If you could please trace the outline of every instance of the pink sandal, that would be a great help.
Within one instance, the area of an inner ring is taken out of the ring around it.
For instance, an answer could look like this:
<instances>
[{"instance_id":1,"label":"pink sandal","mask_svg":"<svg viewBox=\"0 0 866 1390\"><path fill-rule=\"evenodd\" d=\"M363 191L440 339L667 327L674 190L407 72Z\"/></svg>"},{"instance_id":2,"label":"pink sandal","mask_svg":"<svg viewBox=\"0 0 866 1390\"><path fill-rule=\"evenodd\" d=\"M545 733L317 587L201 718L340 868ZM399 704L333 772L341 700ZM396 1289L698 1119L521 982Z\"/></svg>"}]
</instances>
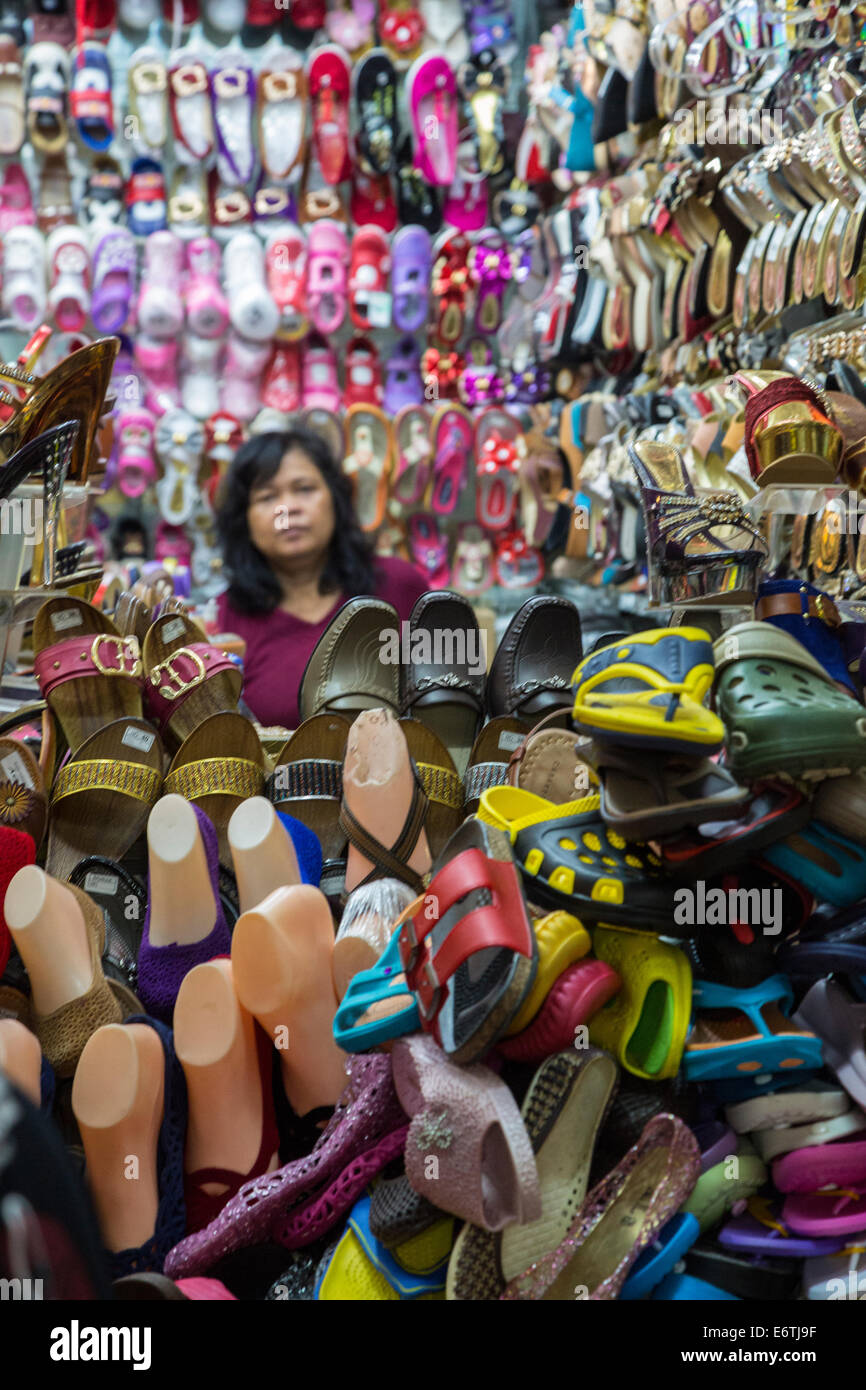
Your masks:
<instances>
[{"instance_id":1,"label":"pink sandal","mask_svg":"<svg viewBox=\"0 0 866 1390\"><path fill-rule=\"evenodd\" d=\"M135 340L135 358L144 375L146 387L145 406L153 414L161 417L167 410L177 407L180 401L180 394L178 378L178 340L155 341L140 333Z\"/></svg>"},{"instance_id":2,"label":"pink sandal","mask_svg":"<svg viewBox=\"0 0 866 1390\"><path fill-rule=\"evenodd\" d=\"M342 403L335 351L325 339L313 333L304 341L302 372L302 400L305 409L320 409L332 412L340 410Z\"/></svg>"},{"instance_id":3,"label":"pink sandal","mask_svg":"<svg viewBox=\"0 0 866 1390\"><path fill-rule=\"evenodd\" d=\"M458 137L458 101L455 75L446 58L440 54L427 54L416 59L409 71L406 80L406 98L410 113L415 151L415 164L425 179L434 185L447 187L452 184L456 174Z\"/></svg>"},{"instance_id":4,"label":"pink sandal","mask_svg":"<svg viewBox=\"0 0 866 1390\"><path fill-rule=\"evenodd\" d=\"M123 495L132 498L141 496L157 479L154 452L155 421L148 410L129 410L120 415L116 425L115 440L118 454L116 476L116 485Z\"/></svg>"},{"instance_id":5,"label":"pink sandal","mask_svg":"<svg viewBox=\"0 0 866 1390\"><path fill-rule=\"evenodd\" d=\"M432 462L432 445L430 437L431 416L427 408L420 405L408 405L398 411L394 420L394 429L397 463L391 489L392 504L396 504L401 509L417 505L423 497L430 481Z\"/></svg>"},{"instance_id":6,"label":"pink sandal","mask_svg":"<svg viewBox=\"0 0 866 1390\"><path fill-rule=\"evenodd\" d=\"M455 510L468 478L473 445L473 427L470 415L461 405L452 404L439 408L434 415L431 427L434 452L432 510L441 515L451 515Z\"/></svg>"},{"instance_id":7,"label":"pink sandal","mask_svg":"<svg viewBox=\"0 0 866 1390\"><path fill-rule=\"evenodd\" d=\"M340 224L326 218L311 225L308 236L307 303L311 321L319 333L329 335L337 331L343 322L346 312L347 267L349 259L349 244L345 228Z\"/></svg>"},{"instance_id":8,"label":"pink sandal","mask_svg":"<svg viewBox=\"0 0 866 1390\"><path fill-rule=\"evenodd\" d=\"M406 1175L412 1188L440 1209L491 1232L536 1220L541 1216L540 1186L532 1145L512 1093L494 1073L480 1063L465 1067L454 1064L430 1036L416 1034L395 1041L392 1052L394 1081L402 1106L412 1118L405 1148Z\"/></svg>"},{"instance_id":9,"label":"pink sandal","mask_svg":"<svg viewBox=\"0 0 866 1390\"><path fill-rule=\"evenodd\" d=\"M440 531L437 518L427 513L416 513L409 520L409 539L412 558L413 562L419 566L427 576L430 589L445 589L449 587L450 571L448 556L448 539Z\"/></svg>"}]
</instances>

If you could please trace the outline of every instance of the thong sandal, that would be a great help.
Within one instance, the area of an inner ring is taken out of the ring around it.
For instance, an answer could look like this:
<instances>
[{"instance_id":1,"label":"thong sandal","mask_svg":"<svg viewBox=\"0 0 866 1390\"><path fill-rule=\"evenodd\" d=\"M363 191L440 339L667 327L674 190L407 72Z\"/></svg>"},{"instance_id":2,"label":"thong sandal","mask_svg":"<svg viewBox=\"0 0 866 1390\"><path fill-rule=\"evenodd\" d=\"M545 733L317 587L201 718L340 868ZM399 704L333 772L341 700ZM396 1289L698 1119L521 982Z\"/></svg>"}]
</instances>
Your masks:
<instances>
[{"instance_id":1,"label":"thong sandal","mask_svg":"<svg viewBox=\"0 0 866 1390\"><path fill-rule=\"evenodd\" d=\"M286 742L277 757L275 769L268 781L267 794L277 810L287 812L301 821L317 835L325 863L338 859L345 848L345 836L339 825L339 809L342 798L342 769L350 725L349 721L337 713L322 713L305 720Z\"/></svg>"},{"instance_id":2,"label":"thong sandal","mask_svg":"<svg viewBox=\"0 0 866 1390\"><path fill-rule=\"evenodd\" d=\"M125 717L140 718L142 714L140 650L135 637L121 637L112 621L88 603L71 597L48 599L39 610L34 621L33 642L36 675L43 696L58 720L72 752L107 723Z\"/></svg>"},{"instance_id":3,"label":"thong sandal","mask_svg":"<svg viewBox=\"0 0 866 1390\"><path fill-rule=\"evenodd\" d=\"M144 830L150 811L159 797L162 783L163 749L157 733L142 719L121 719L108 724L84 742L58 772L52 788L46 868L52 876L64 880L79 861L87 855L98 853L119 861Z\"/></svg>"},{"instance_id":4,"label":"thong sandal","mask_svg":"<svg viewBox=\"0 0 866 1390\"><path fill-rule=\"evenodd\" d=\"M594 952L598 958L616 971L622 982L621 990L589 1021L589 1036L592 1043L613 1053L624 1068L645 1080L657 1081L677 1075L687 1035L692 995L692 977L688 959L680 949L655 938L597 926L593 933Z\"/></svg>"},{"instance_id":5,"label":"thong sandal","mask_svg":"<svg viewBox=\"0 0 866 1390\"><path fill-rule=\"evenodd\" d=\"M637 839L665 836L686 826L731 819L750 794L728 772L710 759L644 758L637 765L625 750L599 746L595 760L601 784L601 808L604 822Z\"/></svg>"},{"instance_id":6,"label":"thong sandal","mask_svg":"<svg viewBox=\"0 0 866 1390\"><path fill-rule=\"evenodd\" d=\"M576 728L598 740L645 748L658 753L710 754L721 749L726 727L702 703L713 681L713 646L707 633L700 628L682 627L646 631L606 647L583 659L571 678L575 691L573 718Z\"/></svg>"},{"instance_id":7,"label":"thong sandal","mask_svg":"<svg viewBox=\"0 0 866 1390\"><path fill-rule=\"evenodd\" d=\"M690 934L690 929L677 927L673 886L661 874L659 857L644 843L626 841L619 832L606 826L601 815L599 796L593 795L558 806L528 791L510 787L494 787L482 794L479 818L508 832L530 901L550 910L565 909L586 923L601 921L643 934L657 932L669 936Z\"/></svg>"},{"instance_id":8,"label":"thong sandal","mask_svg":"<svg viewBox=\"0 0 866 1390\"><path fill-rule=\"evenodd\" d=\"M823 1047L819 1038L792 1022L778 1005L791 1007L793 993L785 977L777 974L749 991L707 981L695 981L694 1004L698 1014L687 1044L683 1060L684 1071L689 1082L740 1076L745 1073L769 1073L822 1066Z\"/></svg>"}]
</instances>

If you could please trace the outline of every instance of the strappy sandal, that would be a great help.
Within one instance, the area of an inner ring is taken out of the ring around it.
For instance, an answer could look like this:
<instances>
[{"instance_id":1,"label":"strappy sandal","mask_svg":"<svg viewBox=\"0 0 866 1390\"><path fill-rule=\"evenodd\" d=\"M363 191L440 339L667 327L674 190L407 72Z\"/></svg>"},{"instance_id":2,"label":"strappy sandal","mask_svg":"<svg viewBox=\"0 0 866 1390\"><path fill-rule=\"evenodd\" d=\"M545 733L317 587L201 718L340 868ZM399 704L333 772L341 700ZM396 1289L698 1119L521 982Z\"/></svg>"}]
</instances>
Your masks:
<instances>
[{"instance_id":1,"label":"strappy sandal","mask_svg":"<svg viewBox=\"0 0 866 1390\"><path fill-rule=\"evenodd\" d=\"M416 892L422 891L426 869L430 863L429 849L424 831L428 804L417 769L411 759L402 729L387 710L370 710L362 713L350 730L344 767L343 794L339 824L349 843L347 887L354 889L382 877L394 877L407 884ZM391 845L385 845L361 819L362 813L376 823L385 807L379 798L387 796L389 811L394 796L406 796L411 778L411 792L402 825ZM373 867L361 878L356 877L361 870L352 848ZM386 763L388 738L394 738L389 779ZM413 859L423 868L410 867ZM377 778L377 772L385 772L385 777ZM358 814L348 803L354 801Z\"/></svg>"},{"instance_id":2,"label":"strappy sandal","mask_svg":"<svg viewBox=\"0 0 866 1390\"><path fill-rule=\"evenodd\" d=\"M822 1044L819 1038L793 1023L782 1010L793 1003L793 992L784 976L775 975L749 991L707 981L695 981L694 1002L698 1014L683 1055L684 1072L689 1082L734 1077L744 1074L785 1072L798 1068L820 1068L822 1064Z\"/></svg>"},{"instance_id":3,"label":"strappy sandal","mask_svg":"<svg viewBox=\"0 0 866 1390\"><path fill-rule=\"evenodd\" d=\"M662 875L660 858L646 844L626 841L622 835L606 826L600 812L600 796L593 795L559 806L531 793L511 787L493 787L482 795L478 818L508 832L531 901L551 911L563 908L585 923L601 921L643 934L690 935L690 929L678 927L675 918L675 897L672 884Z\"/></svg>"},{"instance_id":4,"label":"strappy sandal","mask_svg":"<svg viewBox=\"0 0 866 1390\"><path fill-rule=\"evenodd\" d=\"M417 719L402 717L399 722L405 736L409 752L428 802L425 830L432 855L437 856L463 819L464 789L451 754L437 735Z\"/></svg>"},{"instance_id":5,"label":"strappy sandal","mask_svg":"<svg viewBox=\"0 0 866 1390\"><path fill-rule=\"evenodd\" d=\"M807 648L787 633L766 622L749 622L729 628L713 647L716 662L714 704L726 727L726 763L735 776L751 779L782 773L792 777L823 778L831 773L849 773L866 763L866 714L861 704L840 688Z\"/></svg>"},{"instance_id":6,"label":"strappy sandal","mask_svg":"<svg viewBox=\"0 0 866 1390\"><path fill-rule=\"evenodd\" d=\"M725 725L702 704L714 678L713 648L708 634L700 628L682 627L646 631L590 654L575 670L572 681L575 690L573 718L576 728L596 739L648 749L657 753L712 754L720 749L725 737Z\"/></svg>"}]
</instances>

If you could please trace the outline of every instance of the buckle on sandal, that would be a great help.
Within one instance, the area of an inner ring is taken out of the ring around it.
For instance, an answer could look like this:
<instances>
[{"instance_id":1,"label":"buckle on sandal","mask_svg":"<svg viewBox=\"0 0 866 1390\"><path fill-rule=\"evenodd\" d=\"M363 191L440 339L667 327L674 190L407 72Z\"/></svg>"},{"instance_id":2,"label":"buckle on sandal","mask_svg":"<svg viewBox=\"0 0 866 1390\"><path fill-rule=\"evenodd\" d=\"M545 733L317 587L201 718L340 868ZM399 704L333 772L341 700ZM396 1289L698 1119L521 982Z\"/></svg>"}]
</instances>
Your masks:
<instances>
[{"instance_id":1,"label":"buckle on sandal","mask_svg":"<svg viewBox=\"0 0 866 1390\"><path fill-rule=\"evenodd\" d=\"M167 659L151 668L150 681L165 700L174 701L202 683L206 677L206 668L200 655L188 647L182 647L170 655ZM183 656L191 660L197 672L191 677L186 677L172 665L176 659ZM162 673L168 673L164 682Z\"/></svg>"},{"instance_id":2,"label":"buckle on sandal","mask_svg":"<svg viewBox=\"0 0 866 1390\"><path fill-rule=\"evenodd\" d=\"M133 636L116 636L109 634L99 634L94 638L90 651L91 660L98 671L104 675L121 675L133 678L139 677L142 671L138 639ZM107 666L100 655L100 646L106 643L110 644L116 652L117 666ZM128 668L126 662L130 663Z\"/></svg>"},{"instance_id":3,"label":"buckle on sandal","mask_svg":"<svg viewBox=\"0 0 866 1390\"><path fill-rule=\"evenodd\" d=\"M841 619L835 604L827 595L821 593L810 598L809 609L813 608L816 616L829 627L837 627L841 625Z\"/></svg>"}]
</instances>

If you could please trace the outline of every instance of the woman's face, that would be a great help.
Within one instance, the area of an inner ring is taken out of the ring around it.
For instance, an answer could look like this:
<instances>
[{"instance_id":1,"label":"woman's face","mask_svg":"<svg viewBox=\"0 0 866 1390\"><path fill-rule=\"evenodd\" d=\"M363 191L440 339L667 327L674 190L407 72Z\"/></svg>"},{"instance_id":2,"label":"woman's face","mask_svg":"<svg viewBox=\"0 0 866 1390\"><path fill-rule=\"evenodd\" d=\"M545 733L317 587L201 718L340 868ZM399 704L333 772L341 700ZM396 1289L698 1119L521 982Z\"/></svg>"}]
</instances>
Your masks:
<instances>
[{"instance_id":1,"label":"woman's face","mask_svg":"<svg viewBox=\"0 0 866 1390\"><path fill-rule=\"evenodd\" d=\"M251 488L247 513L247 521L251 540L264 557L278 566L293 561L310 561L326 554L334 533L335 521L332 494L316 466L302 450L290 449L283 457L278 472L270 479Z\"/></svg>"}]
</instances>

